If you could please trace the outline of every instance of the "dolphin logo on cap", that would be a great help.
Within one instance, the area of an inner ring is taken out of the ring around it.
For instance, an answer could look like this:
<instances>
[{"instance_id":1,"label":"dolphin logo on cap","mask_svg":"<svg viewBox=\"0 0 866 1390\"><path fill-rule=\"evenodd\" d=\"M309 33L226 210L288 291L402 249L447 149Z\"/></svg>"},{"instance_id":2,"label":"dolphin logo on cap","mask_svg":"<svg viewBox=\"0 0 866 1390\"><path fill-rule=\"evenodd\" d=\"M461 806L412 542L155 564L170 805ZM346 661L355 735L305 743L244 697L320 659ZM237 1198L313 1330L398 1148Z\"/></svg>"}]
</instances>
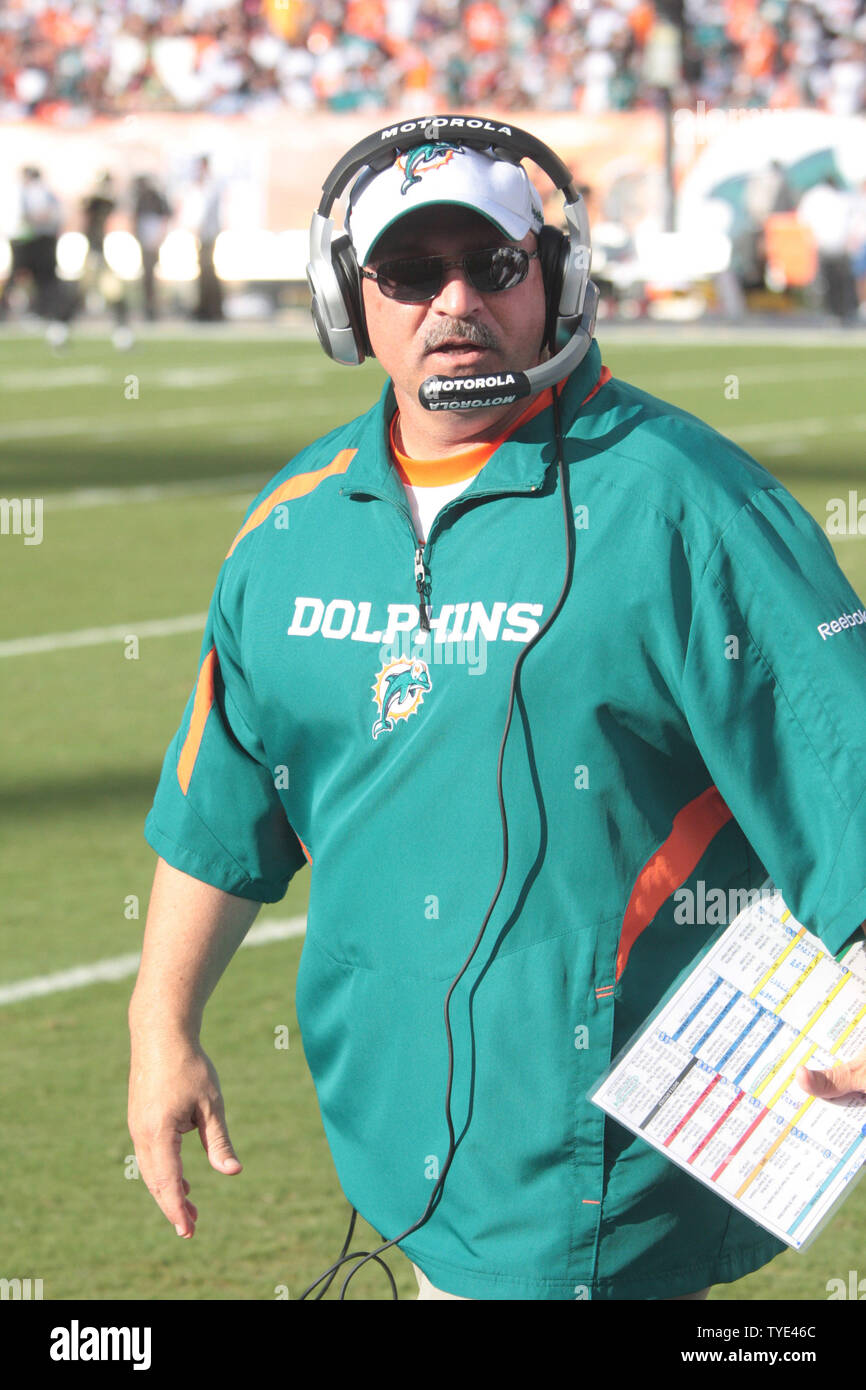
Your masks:
<instances>
[{"instance_id":1,"label":"dolphin logo on cap","mask_svg":"<svg viewBox=\"0 0 866 1390\"><path fill-rule=\"evenodd\" d=\"M421 181L419 169L424 173L427 169L439 167L447 163L458 150L455 146L442 143L431 143L417 147L396 162L405 175L400 191L404 196L413 185Z\"/></svg>"}]
</instances>

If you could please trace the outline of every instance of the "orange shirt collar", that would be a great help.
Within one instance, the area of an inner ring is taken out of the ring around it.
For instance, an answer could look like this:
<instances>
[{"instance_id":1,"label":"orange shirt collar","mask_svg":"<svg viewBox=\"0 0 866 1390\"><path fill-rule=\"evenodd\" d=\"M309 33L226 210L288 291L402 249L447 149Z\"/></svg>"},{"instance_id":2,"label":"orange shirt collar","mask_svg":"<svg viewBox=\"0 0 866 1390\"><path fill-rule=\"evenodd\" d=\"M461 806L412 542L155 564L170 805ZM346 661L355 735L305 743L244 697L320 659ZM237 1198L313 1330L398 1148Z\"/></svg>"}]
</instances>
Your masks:
<instances>
[{"instance_id":1,"label":"orange shirt collar","mask_svg":"<svg viewBox=\"0 0 866 1390\"><path fill-rule=\"evenodd\" d=\"M416 486L439 486L470 479L478 474L495 451L515 430L552 404L552 391L549 387L545 392L530 401L519 417L495 440L469 446L453 454L441 458L427 459L410 458L397 447L395 439L399 411L395 412L390 425L390 443L397 470L403 482Z\"/></svg>"}]
</instances>

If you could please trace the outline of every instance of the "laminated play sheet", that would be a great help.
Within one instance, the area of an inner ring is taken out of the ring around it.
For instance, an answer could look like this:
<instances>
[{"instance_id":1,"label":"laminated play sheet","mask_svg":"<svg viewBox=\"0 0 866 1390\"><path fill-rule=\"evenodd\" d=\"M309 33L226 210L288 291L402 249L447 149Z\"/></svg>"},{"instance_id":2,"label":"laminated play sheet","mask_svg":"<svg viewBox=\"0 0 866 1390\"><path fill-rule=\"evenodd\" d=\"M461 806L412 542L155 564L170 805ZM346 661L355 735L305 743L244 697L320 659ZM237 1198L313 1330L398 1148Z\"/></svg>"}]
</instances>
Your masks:
<instances>
[{"instance_id":1,"label":"laminated play sheet","mask_svg":"<svg viewBox=\"0 0 866 1390\"><path fill-rule=\"evenodd\" d=\"M850 1191L866 1158L866 1097L861 1092L833 1102L809 1096L795 1081L797 1067L826 1068L850 1059L866 1046L866 953L859 943L839 963L820 941L792 917L779 894L767 888L731 922L684 981L618 1057L590 1097L600 1107L792 1248L803 1249Z\"/></svg>"}]
</instances>

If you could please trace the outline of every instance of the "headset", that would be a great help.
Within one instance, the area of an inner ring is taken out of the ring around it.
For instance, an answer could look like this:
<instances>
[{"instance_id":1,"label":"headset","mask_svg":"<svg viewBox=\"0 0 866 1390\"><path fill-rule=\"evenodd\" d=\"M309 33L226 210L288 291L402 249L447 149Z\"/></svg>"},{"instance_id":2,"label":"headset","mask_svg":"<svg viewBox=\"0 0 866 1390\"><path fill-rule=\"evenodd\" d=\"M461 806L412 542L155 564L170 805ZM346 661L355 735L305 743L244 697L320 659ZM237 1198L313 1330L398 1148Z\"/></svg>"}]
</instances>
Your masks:
<instances>
[{"instance_id":1,"label":"headset","mask_svg":"<svg viewBox=\"0 0 866 1390\"><path fill-rule=\"evenodd\" d=\"M451 1109L454 1055L450 1015L451 997L478 951L506 879L509 848L508 824L502 785L503 763L523 662L557 618L570 590L574 565L574 524L564 459L558 386L584 357L592 342L598 298L597 288L589 278L591 255L586 207L567 167L547 146L523 130L480 118L438 116L403 122L373 133L346 153L325 181L321 203L312 219L307 274L312 296L311 312L319 341L326 354L343 365L359 365L372 353L364 315L359 268L350 237L344 233L335 237L330 211L353 176L367 166L383 171L403 152L433 141L493 150L496 156L517 163L530 157L565 195L566 234L551 226L541 228L538 248L547 305L544 345L554 352L546 362L525 372L499 373L496 378L430 377L421 386L418 399L426 409L473 409L505 404L551 387L559 483L565 535L565 570L561 591L547 619L520 651L513 665L505 725L501 736L497 770L497 791L502 831L502 862L500 878L469 954L450 985L443 1005L449 1064L444 1110L449 1137L449 1149L424 1212L410 1227L372 1251L348 1252L357 1214L354 1207L340 1256L299 1298L321 1300L343 1265L352 1264L338 1297L345 1299L349 1281L370 1259L383 1267L390 1282L392 1300L398 1297L393 1275L381 1255L424 1225L434 1213L461 1138L456 1136ZM504 389L502 376L514 378Z\"/></svg>"},{"instance_id":2,"label":"headset","mask_svg":"<svg viewBox=\"0 0 866 1390\"><path fill-rule=\"evenodd\" d=\"M312 297L311 312L319 342L327 355L342 365L358 365L374 354L368 336L359 269L353 244L348 233L336 234L330 211L353 178L363 169L386 170L402 153L434 141L492 151L496 157L519 165L524 158L533 160L565 197L564 215L567 233L547 224L539 231L538 250L547 307L544 344L553 354L542 364L524 371L504 371L492 377L429 377L421 386L418 399L426 409L474 409L505 405L547 389L571 373L587 352L593 338L599 291L590 279L591 249L587 208L567 166L549 147L528 132L508 124L475 117L440 115L404 121L377 131L356 144L342 158L324 181L321 202L311 221L307 277Z\"/></svg>"}]
</instances>

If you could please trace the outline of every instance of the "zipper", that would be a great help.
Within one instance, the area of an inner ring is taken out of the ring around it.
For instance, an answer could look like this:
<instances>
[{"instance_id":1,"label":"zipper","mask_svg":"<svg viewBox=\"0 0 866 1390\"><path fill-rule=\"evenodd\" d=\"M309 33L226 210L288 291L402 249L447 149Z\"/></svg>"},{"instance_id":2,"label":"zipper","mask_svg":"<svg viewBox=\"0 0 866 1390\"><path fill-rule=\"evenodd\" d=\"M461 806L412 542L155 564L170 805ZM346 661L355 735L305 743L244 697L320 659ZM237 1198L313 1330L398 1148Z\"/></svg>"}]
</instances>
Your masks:
<instances>
[{"instance_id":1,"label":"zipper","mask_svg":"<svg viewBox=\"0 0 866 1390\"><path fill-rule=\"evenodd\" d=\"M430 601L431 579L428 565L433 537L439 528L440 518L449 510L465 500L463 494L446 504L433 520L426 543L422 543L417 534L409 511L392 498L380 493L365 488L361 491L393 506L408 524L414 543L413 569L415 586L418 596L420 630L426 633L431 632L427 610ZM474 494L474 498L503 495L503 488L491 488ZM529 486L530 493L537 491L539 484ZM341 487L341 495L346 491Z\"/></svg>"},{"instance_id":2,"label":"zipper","mask_svg":"<svg viewBox=\"0 0 866 1390\"><path fill-rule=\"evenodd\" d=\"M414 543L413 561L414 565L414 583L418 594L419 606L419 622L422 631L429 633L430 629L427 610L431 585L430 575L425 563L425 548L417 534L408 508L402 506L392 498L367 489L361 489L367 496L372 496L393 506L408 524ZM345 492L341 487L340 492Z\"/></svg>"},{"instance_id":3,"label":"zipper","mask_svg":"<svg viewBox=\"0 0 866 1390\"><path fill-rule=\"evenodd\" d=\"M427 609L430 589L430 579L424 563L424 549L416 534L417 547L415 551L414 566L415 582L419 597L419 621L421 630L426 632L430 631Z\"/></svg>"}]
</instances>

